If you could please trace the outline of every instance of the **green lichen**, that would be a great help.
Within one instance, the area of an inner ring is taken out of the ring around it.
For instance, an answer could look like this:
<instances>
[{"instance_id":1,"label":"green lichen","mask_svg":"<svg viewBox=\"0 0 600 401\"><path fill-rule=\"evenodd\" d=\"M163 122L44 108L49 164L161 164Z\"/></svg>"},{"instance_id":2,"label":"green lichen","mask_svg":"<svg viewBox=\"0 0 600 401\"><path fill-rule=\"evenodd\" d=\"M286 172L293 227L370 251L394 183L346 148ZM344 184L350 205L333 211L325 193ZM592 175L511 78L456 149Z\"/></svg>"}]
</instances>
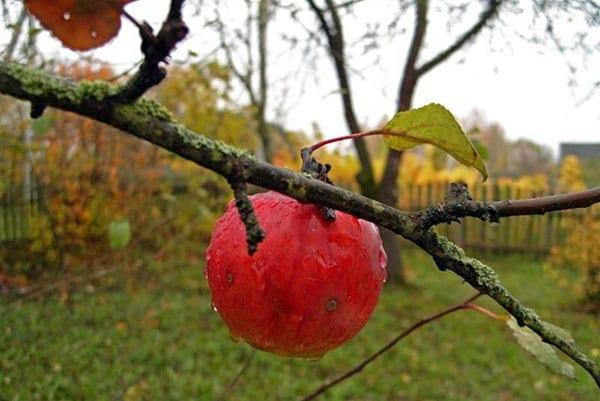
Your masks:
<instances>
[{"instance_id":1,"label":"green lichen","mask_svg":"<svg viewBox=\"0 0 600 401\"><path fill-rule=\"evenodd\" d=\"M220 160L224 157L230 157L238 159L241 158L252 158L252 155L246 150L237 148L226 143L220 140L210 139L202 135L193 132L180 125L179 124L176 128L178 136L189 146L199 149L208 149L212 150L212 156L214 156L213 160Z\"/></svg>"},{"instance_id":2,"label":"green lichen","mask_svg":"<svg viewBox=\"0 0 600 401\"><path fill-rule=\"evenodd\" d=\"M159 103L153 100L145 98L141 98L132 105L139 113L157 118L164 121L173 122L174 118L172 114L166 107Z\"/></svg>"},{"instance_id":3,"label":"green lichen","mask_svg":"<svg viewBox=\"0 0 600 401\"><path fill-rule=\"evenodd\" d=\"M447 238L446 236L436 235L436 238L439 245L443 250L445 255L455 260L463 261L468 258L463 249L458 246Z\"/></svg>"},{"instance_id":4,"label":"green lichen","mask_svg":"<svg viewBox=\"0 0 600 401\"><path fill-rule=\"evenodd\" d=\"M100 102L114 98L119 94L121 87L102 80L84 81L77 83L54 77L43 72L30 69L21 65L15 64L11 64L3 67L8 75L21 83L22 89L32 96L66 101L73 105L82 105L85 101L90 100ZM136 113L151 116L166 121L174 121L171 113L163 106L153 100L142 98L130 105Z\"/></svg>"},{"instance_id":5,"label":"green lichen","mask_svg":"<svg viewBox=\"0 0 600 401\"><path fill-rule=\"evenodd\" d=\"M484 288L494 288L500 285L499 277L495 271L490 267L482 263L476 259L471 258L467 258L470 263L471 267L475 270L476 274L476 278L477 284Z\"/></svg>"},{"instance_id":6,"label":"green lichen","mask_svg":"<svg viewBox=\"0 0 600 401\"><path fill-rule=\"evenodd\" d=\"M81 101L81 94L77 92L77 87L73 85L66 85L64 80L58 79L38 70L33 70L18 64L10 64L3 67L7 75L19 82L24 91L32 96L41 97L52 97L61 100L65 100L79 104Z\"/></svg>"},{"instance_id":7,"label":"green lichen","mask_svg":"<svg viewBox=\"0 0 600 401\"><path fill-rule=\"evenodd\" d=\"M454 261L471 268L475 274L476 284L481 288L485 288L489 289L497 287L500 285L499 275L490 267L484 264L478 260L467 256L464 250L444 236L437 235L437 241L444 251L444 255L448 257Z\"/></svg>"},{"instance_id":8,"label":"green lichen","mask_svg":"<svg viewBox=\"0 0 600 401\"><path fill-rule=\"evenodd\" d=\"M77 86L77 90L80 96L78 97L81 99L93 99L97 101L101 101L106 99L109 97L117 95L120 89L119 86L103 81L99 80L89 81L80 81Z\"/></svg>"}]
</instances>

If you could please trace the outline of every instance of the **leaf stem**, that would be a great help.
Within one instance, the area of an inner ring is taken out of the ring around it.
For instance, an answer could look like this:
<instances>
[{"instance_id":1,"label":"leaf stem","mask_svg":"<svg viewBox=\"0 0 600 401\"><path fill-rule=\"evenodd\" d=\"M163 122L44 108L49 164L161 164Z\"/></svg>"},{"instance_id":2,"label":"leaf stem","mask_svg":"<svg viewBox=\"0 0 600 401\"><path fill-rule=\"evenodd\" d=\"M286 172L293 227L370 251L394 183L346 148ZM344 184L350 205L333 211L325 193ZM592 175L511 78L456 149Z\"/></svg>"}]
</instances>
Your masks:
<instances>
[{"instance_id":1,"label":"leaf stem","mask_svg":"<svg viewBox=\"0 0 600 401\"><path fill-rule=\"evenodd\" d=\"M309 152L311 153L320 148L326 145L337 142L350 139L355 139L370 136L380 136L389 135L396 136L394 135L400 136L400 134L395 134L389 131L383 130L374 130L372 131L362 132L326 139L319 142L309 147Z\"/></svg>"}]
</instances>

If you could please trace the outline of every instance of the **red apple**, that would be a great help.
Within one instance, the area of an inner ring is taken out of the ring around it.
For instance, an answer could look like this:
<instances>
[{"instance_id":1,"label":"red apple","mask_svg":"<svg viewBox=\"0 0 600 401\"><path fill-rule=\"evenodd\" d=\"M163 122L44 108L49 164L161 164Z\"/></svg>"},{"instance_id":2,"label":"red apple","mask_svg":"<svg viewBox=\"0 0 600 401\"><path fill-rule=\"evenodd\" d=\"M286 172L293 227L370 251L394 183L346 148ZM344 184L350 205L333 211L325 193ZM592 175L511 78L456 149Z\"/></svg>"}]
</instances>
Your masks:
<instances>
[{"instance_id":1,"label":"red apple","mask_svg":"<svg viewBox=\"0 0 600 401\"><path fill-rule=\"evenodd\" d=\"M206 274L212 295L213 305L228 326L233 337L242 339L254 347L283 356L318 357L349 340L359 332L373 312L386 277L387 256L383 250L378 228L373 224L337 210L335 221L325 220L317 206L302 203L274 191L250 196L259 223L266 233L266 238L258 247L258 251L250 257L247 251L245 229L233 202L229 204L225 213L217 222L206 255Z\"/></svg>"}]
</instances>

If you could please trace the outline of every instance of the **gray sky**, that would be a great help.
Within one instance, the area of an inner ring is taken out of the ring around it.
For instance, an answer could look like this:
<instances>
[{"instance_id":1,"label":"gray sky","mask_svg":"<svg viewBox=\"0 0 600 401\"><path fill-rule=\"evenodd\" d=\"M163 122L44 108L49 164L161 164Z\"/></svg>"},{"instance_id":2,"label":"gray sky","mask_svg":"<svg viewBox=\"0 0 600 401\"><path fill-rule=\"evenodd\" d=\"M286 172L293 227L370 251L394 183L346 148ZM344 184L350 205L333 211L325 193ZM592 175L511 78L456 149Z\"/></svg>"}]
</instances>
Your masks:
<instances>
[{"instance_id":1,"label":"gray sky","mask_svg":"<svg viewBox=\"0 0 600 401\"><path fill-rule=\"evenodd\" d=\"M600 53L587 58L585 69L579 69L575 75L571 74L564 57L550 45L537 46L509 35L515 30L526 31L532 19L526 15L510 19L511 25L503 27L491 37L487 34L423 78L418 86L414 102L415 107L434 102L443 104L460 120L476 109L480 110L487 120L500 122L510 139L522 137L549 145L556 153L559 141L600 141L600 90L586 102L580 103L600 76ZM302 79L290 79L282 84L281 79L300 59L289 57L276 35L289 26L272 26L272 50L279 55L270 71L271 78L291 90L284 99L277 90L272 96L269 113L271 117L291 129L300 129L310 132L313 121L318 123L327 136L347 135L339 98L335 92L337 85L330 60L324 55L315 63L317 74L304 74ZM411 29L407 24L408 34L398 40L381 42L386 54L376 64L371 56L355 56L351 61L355 71L352 76L358 117L367 128L380 122L382 118L393 114L397 88ZM85 54L111 63L120 69L126 68L140 58L138 33L129 22L124 21L120 36L103 48ZM215 46L215 37L203 30L197 19L188 19L192 32L188 39L173 56L177 59L185 58L189 49L203 55ZM139 20L147 20L157 28L166 12L168 2L141 0L126 7ZM385 20L390 14L385 7L358 8L352 30L345 31L348 43L352 43L363 31L359 28L370 21ZM432 18L422 61L449 44L455 35L449 35L443 23L436 23L435 14ZM41 38L42 48L49 54L71 59L77 57L75 53L63 48L45 32ZM582 26L582 21L570 19L562 28L566 35L576 31ZM600 31L589 32L595 43L600 43ZM228 14L233 21L240 16L233 7ZM274 112L283 102L285 114ZM569 87L569 80L576 78L577 86ZM6 31L0 38L5 43ZM238 93L243 102L243 91ZM510 40L510 47L503 44Z\"/></svg>"}]
</instances>

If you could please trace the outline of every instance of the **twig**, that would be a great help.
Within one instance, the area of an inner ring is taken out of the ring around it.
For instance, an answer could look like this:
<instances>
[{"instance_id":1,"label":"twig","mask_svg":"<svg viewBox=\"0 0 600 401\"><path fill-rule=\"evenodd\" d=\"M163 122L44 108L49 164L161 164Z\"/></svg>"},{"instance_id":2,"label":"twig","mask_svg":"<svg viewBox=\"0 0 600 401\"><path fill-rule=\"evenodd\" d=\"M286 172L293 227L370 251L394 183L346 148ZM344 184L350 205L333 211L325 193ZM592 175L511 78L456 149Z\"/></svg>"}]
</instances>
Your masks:
<instances>
[{"instance_id":1,"label":"twig","mask_svg":"<svg viewBox=\"0 0 600 401\"><path fill-rule=\"evenodd\" d=\"M316 398L330 389L334 386L346 380L359 373L368 365L392 348L400 341L418 329L445 316L457 311L467 309L471 309L471 303L484 294L478 293L460 303L428 317L423 318L414 324L397 336L376 352L348 371L334 379L324 384L308 395L301 399L301 401L309 401Z\"/></svg>"},{"instance_id":2,"label":"twig","mask_svg":"<svg viewBox=\"0 0 600 401\"><path fill-rule=\"evenodd\" d=\"M229 396L240 379L248 370L251 364L256 353L256 349L252 349L252 351L248 355L245 360L241 368L236 375L230 382L223 390L219 396L217 397L215 401L222 401L226 400L228 396Z\"/></svg>"},{"instance_id":3,"label":"twig","mask_svg":"<svg viewBox=\"0 0 600 401\"><path fill-rule=\"evenodd\" d=\"M542 215L549 212L589 207L600 202L600 187L594 188L579 192L518 200L506 200L491 202L481 202L473 200L467 190L466 185L454 183L450 185L448 197L441 203L420 211L416 211L413 215L424 230L439 224L452 222L464 217L475 217L485 221L498 222L500 218L525 215Z\"/></svg>"},{"instance_id":4,"label":"twig","mask_svg":"<svg viewBox=\"0 0 600 401\"><path fill-rule=\"evenodd\" d=\"M247 194L247 187L243 176L243 172L239 170L239 173L229 180L230 185L234 193L235 200L235 204L246 230L246 236L248 252L249 255L253 255L257 250L258 244L263 241L266 235L260 226L260 225L254 212L253 206Z\"/></svg>"},{"instance_id":5,"label":"twig","mask_svg":"<svg viewBox=\"0 0 600 401\"><path fill-rule=\"evenodd\" d=\"M160 64L167 61L171 53L179 42L183 40L190 31L182 19L181 10L183 6L184 0L172 0L167 18L164 22L158 34L154 36L152 29L147 23L139 23L130 15L125 12L125 16L138 27L142 41L141 49L144 55L144 60L136 73L121 89L114 97L119 101L123 103L131 103L140 97L150 88L160 83L166 76L166 70Z\"/></svg>"},{"instance_id":6,"label":"twig","mask_svg":"<svg viewBox=\"0 0 600 401\"><path fill-rule=\"evenodd\" d=\"M549 212L589 207L596 203L600 203L600 187L594 188L579 192L542 197L518 200L508 200L493 202L490 205L497 210L499 217L517 216L524 215L541 215Z\"/></svg>"}]
</instances>

